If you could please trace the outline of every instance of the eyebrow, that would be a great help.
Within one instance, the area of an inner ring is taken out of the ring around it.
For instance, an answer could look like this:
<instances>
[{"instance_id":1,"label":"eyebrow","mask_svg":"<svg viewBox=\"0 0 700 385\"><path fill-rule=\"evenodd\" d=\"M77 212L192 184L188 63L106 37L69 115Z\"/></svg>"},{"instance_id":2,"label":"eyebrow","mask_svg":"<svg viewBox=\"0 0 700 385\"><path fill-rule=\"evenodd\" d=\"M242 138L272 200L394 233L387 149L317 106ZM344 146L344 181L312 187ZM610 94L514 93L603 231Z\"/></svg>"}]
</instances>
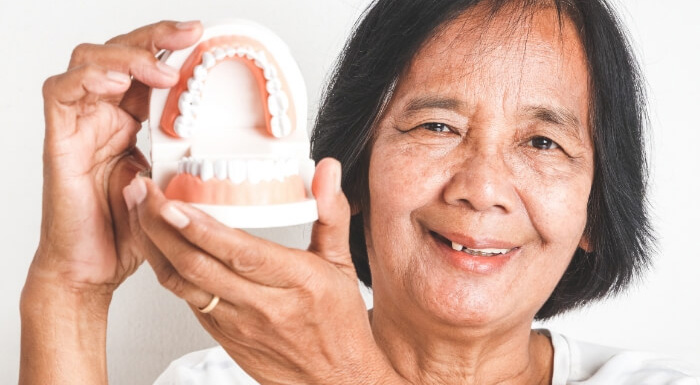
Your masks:
<instances>
[{"instance_id":1,"label":"eyebrow","mask_svg":"<svg viewBox=\"0 0 700 385\"><path fill-rule=\"evenodd\" d=\"M579 139L582 139L582 125L578 118L572 112L565 108L538 105L534 106L529 106L524 109L526 114L540 121L556 125L562 128L566 133Z\"/></svg>"},{"instance_id":2,"label":"eyebrow","mask_svg":"<svg viewBox=\"0 0 700 385\"><path fill-rule=\"evenodd\" d=\"M427 97L419 97L414 99L409 102L405 109L405 113L414 113L421 110L428 109L437 109L452 110L454 111L462 109L464 103L458 99L429 96Z\"/></svg>"}]
</instances>

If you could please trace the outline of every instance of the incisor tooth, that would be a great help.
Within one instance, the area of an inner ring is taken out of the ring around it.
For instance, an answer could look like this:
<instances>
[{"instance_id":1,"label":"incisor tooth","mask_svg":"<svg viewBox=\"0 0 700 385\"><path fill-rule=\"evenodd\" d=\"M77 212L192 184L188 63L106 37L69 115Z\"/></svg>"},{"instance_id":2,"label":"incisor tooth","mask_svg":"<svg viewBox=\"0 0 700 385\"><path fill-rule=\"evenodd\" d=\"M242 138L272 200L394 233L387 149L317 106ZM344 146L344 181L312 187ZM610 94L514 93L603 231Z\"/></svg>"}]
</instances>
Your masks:
<instances>
[{"instance_id":1,"label":"incisor tooth","mask_svg":"<svg viewBox=\"0 0 700 385\"><path fill-rule=\"evenodd\" d=\"M213 163L209 160L205 159L201 161L200 177L202 181L206 181L210 179L214 176Z\"/></svg>"},{"instance_id":2,"label":"incisor tooth","mask_svg":"<svg viewBox=\"0 0 700 385\"><path fill-rule=\"evenodd\" d=\"M224 160L216 160L214 164L214 174L217 179L222 180L226 179L227 177L227 172L226 161Z\"/></svg>"}]
</instances>

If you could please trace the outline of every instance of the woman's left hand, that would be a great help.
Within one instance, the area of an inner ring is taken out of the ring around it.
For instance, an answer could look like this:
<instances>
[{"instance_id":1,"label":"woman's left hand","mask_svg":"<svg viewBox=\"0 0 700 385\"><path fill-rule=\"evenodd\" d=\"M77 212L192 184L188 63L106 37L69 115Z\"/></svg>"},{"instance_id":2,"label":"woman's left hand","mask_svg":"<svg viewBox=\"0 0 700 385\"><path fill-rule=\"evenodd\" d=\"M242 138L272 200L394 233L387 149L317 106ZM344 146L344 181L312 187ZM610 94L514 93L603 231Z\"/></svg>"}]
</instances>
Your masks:
<instances>
[{"instance_id":1,"label":"woman's left hand","mask_svg":"<svg viewBox=\"0 0 700 385\"><path fill-rule=\"evenodd\" d=\"M374 340L349 251L349 233L350 211L348 202L340 188L340 163L326 158L318 165L312 188L318 204L319 219L314 225L310 246L306 251L287 248L223 225L200 211L180 202L168 201L152 181L139 177L132 185L147 190L144 200L135 204L131 214L135 229L139 224L144 234L136 234L161 284L189 303L200 322L242 368L262 383L284 383L361 384L388 383L396 374ZM205 315L196 309L206 307L215 294L222 299L212 312Z\"/></svg>"}]
</instances>

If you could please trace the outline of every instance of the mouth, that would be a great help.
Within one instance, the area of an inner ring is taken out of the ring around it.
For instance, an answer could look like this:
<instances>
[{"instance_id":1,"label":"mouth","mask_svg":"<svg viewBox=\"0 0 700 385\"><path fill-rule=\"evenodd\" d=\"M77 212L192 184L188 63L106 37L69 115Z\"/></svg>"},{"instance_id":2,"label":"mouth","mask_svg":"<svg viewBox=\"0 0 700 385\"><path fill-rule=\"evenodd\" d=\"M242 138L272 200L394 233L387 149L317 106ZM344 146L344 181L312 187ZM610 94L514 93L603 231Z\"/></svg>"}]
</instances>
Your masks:
<instances>
[{"instance_id":1,"label":"mouth","mask_svg":"<svg viewBox=\"0 0 700 385\"><path fill-rule=\"evenodd\" d=\"M477 241L464 236L454 235L443 235L434 231L429 231L431 237L447 260L452 265L462 270L480 273L489 273L498 269L518 254L521 248L505 242L488 240L484 241Z\"/></svg>"}]
</instances>

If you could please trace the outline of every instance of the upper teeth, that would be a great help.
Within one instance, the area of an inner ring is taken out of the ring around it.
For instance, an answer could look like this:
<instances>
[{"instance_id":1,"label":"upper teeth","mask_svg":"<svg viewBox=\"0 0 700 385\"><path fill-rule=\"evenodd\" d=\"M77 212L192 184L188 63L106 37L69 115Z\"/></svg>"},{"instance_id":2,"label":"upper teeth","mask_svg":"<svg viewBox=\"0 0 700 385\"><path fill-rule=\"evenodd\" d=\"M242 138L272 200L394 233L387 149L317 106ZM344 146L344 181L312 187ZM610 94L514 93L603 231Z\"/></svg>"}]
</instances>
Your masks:
<instances>
[{"instance_id":1,"label":"upper teeth","mask_svg":"<svg viewBox=\"0 0 700 385\"><path fill-rule=\"evenodd\" d=\"M488 256L499 255L508 253L512 249L495 249L491 248L483 249L471 249L464 246L455 242L452 242L452 248L457 251L463 251L470 254L481 256Z\"/></svg>"},{"instance_id":2,"label":"upper teeth","mask_svg":"<svg viewBox=\"0 0 700 385\"><path fill-rule=\"evenodd\" d=\"M263 75L266 81L268 108L271 118L269 122L272 134L276 137L283 137L291 133L292 123L287 114L289 103L288 97L282 89L277 69L266 57L264 51L256 51L249 47L217 47L202 54L202 62L194 67L193 76L187 81L188 89L181 94L178 103L179 114L174 123L175 133L182 138L188 138L193 134L197 115L205 82L208 76L208 72L220 61L237 57L252 60L257 67L263 70Z\"/></svg>"}]
</instances>

